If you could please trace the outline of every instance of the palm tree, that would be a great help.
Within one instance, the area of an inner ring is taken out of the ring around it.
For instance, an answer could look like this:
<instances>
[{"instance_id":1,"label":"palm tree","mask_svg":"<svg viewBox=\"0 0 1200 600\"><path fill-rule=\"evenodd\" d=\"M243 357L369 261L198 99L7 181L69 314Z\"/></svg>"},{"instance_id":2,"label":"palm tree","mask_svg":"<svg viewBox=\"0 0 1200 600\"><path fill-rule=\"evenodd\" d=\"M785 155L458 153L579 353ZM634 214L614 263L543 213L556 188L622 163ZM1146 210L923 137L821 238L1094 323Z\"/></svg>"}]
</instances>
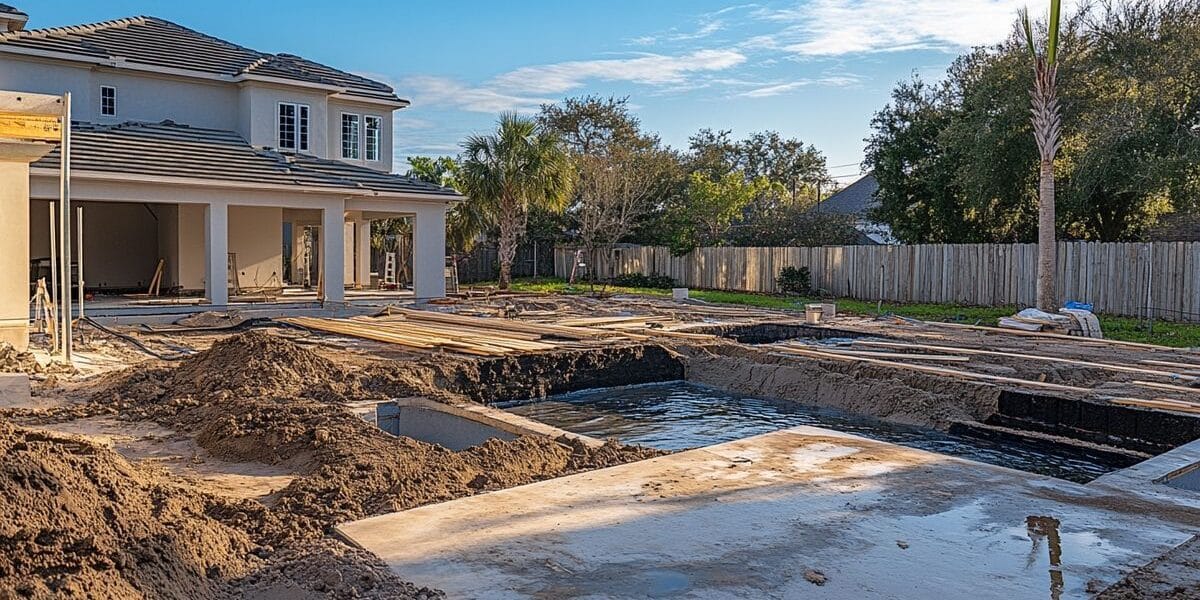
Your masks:
<instances>
[{"instance_id":1,"label":"palm tree","mask_svg":"<svg viewBox=\"0 0 1200 600\"><path fill-rule=\"evenodd\" d=\"M508 289L518 241L525 231L530 208L536 207L560 212L564 210L573 190L575 170L558 137L540 127L536 120L513 113L502 113L497 131L489 135L473 135L463 143L464 151L460 174L460 191L473 200L488 206L488 213L494 216L499 230L498 255L500 266L499 284L501 289Z\"/></svg>"},{"instance_id":2,"label":"palm tree","mask_svg":"<svg viewBox=\"0 0 1200 600\"><path fill-rule=\"evenodd\" d=\"M1060 0L1051 0L1047 37L1044 50L1039 53L1034 37L1033 28L1026 10L1020 11L1020 19L1033 64L1035 79L1031 94L1031 120L1040 159L1039 185L1038 255L1036 289L1036 306L1041 310L1052 311L1057 308L1055 277L1056 246L1055 213L1055 186L1053 162L1061 144L1061 118L1056 86L1058 38L1060 14Z\"/></svg>"}]
</instances>

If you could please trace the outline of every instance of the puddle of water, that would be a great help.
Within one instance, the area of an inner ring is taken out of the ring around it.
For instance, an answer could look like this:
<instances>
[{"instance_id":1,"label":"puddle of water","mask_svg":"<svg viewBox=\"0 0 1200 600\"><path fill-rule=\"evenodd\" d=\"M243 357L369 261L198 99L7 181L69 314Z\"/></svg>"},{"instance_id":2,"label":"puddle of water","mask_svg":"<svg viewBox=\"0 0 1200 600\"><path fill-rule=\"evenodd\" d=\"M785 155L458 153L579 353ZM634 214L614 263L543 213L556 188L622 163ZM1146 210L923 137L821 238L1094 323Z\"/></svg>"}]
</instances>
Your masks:
<instances>
[{"instance_id":1,"label":"puddle of water","mask_svg":"<svg viewBox=\"0 0 1200 600\"><path fill-rule=\"evenodd\" d=\"M1088 455L1012 442L988 440L929 429L905 426L833 410L740 395L685 382L670 383L587 390L553 397L543 401L506 406L509 411L576 433L599 438L613 437L623 442L674 450L705 446L801 425L824 427L901 445L1084 483L1120 467L1103 463Z\"/></svg>"}]
</instances>

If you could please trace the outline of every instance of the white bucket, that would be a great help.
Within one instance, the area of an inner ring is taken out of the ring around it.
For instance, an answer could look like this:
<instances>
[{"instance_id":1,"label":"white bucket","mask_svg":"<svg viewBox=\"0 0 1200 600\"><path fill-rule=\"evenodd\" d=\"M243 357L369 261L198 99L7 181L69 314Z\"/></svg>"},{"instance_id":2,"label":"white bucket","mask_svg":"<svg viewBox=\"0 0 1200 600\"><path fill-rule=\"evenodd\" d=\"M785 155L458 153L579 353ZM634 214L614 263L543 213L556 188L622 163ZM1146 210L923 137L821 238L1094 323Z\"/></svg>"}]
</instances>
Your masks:
<instances>
[{"instance_id":1,"label":"white bucket","mask_svg":"<svg viewBox=\"0 0 1200 600\"><path fill-rule=\"evenodd\" d=\"M822 304L807 304L805 312L806 324L815 325L820 323L822 319L824 310Z\"/></svg>"},{"instance_id":2,"label":"white bucket","mask_svg":"<svg viewBox=\"0 0 1200 600\"><path fill-rule=\"evenodd\" d=\"M673 300L678 301L689 300L689 288L672 288L672 296Z\"/></svg>"}]
</instances>

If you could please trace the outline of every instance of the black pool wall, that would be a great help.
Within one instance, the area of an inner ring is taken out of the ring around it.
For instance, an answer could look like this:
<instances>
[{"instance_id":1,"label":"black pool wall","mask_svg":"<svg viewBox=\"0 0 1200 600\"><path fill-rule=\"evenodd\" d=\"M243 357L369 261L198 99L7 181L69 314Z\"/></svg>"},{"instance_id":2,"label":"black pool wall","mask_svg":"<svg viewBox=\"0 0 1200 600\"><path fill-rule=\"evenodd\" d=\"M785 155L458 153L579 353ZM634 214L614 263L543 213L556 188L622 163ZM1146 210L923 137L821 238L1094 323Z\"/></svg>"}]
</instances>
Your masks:
<instances>
[{"instance_id":1,"label":"black pool wall","mask_svg":"<svg viewBox=\"0 0 1200 600\"><path fill-rule=\"evenodd\" d=\"M998 400L998 412L986 421L990 424L1026 429L1154 454L1158 454L1200 438L1200 417L1139 408L1014 391L1003 391Z\"/></svg>"}]
</instances>

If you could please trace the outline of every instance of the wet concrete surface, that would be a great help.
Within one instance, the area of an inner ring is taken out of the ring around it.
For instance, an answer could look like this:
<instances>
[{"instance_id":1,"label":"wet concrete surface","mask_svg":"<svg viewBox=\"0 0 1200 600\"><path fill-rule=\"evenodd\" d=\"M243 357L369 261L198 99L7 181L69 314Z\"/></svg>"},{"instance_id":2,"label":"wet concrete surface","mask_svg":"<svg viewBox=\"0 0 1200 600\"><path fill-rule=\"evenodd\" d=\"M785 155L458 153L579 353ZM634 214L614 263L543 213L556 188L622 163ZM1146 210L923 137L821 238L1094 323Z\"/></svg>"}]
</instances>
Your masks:
<instances>
[{"instance_id":1,"label":"wet concrete surface","mask_svg":"<svg viewBox=\"0 0 1200 600\"><path fill-rule=\"evenodd\" d=\"M379 555L400 577L443 589L455 598L998 598L1080 598L1103 589L1123 575L1200 532L1200 509L1182 504L1159 512L1140 498L1106 487L1092 487L888 444L820 428L800 427L645 461L362 520L338 527L343 536Z\"/></svg>"}]
</instances>

